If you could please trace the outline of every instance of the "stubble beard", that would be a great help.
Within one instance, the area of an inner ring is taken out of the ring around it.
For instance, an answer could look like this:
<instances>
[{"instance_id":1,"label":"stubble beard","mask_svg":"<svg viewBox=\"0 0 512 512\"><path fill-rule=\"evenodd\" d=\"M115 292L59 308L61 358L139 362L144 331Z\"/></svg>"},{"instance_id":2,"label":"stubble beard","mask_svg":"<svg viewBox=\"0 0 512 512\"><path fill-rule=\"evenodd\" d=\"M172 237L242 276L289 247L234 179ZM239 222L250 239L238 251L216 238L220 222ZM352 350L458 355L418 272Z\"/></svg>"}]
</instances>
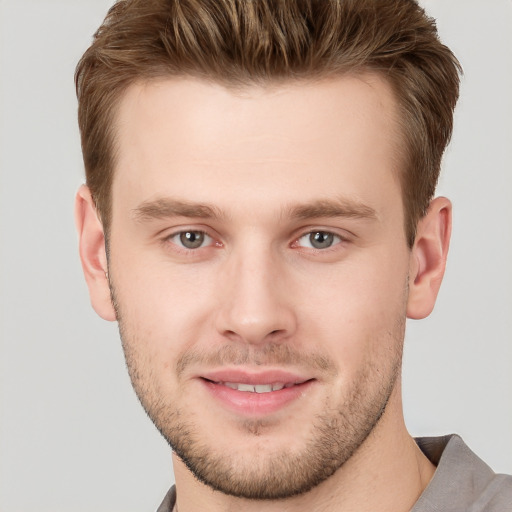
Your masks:
<instances>
[{"instance_id":1,"label":"stubble beard","mask_svg":"<svg viewBox=\"0 0 512 512\"><path fill-rule=\"evenodd\" d=\"M396 382L395 377L369 402L362 386L355 390L347 400L337 409L326 409L315 417L309 432L309 436L300 451L293 452L285 447L282 451L270 453L266 450L252 449L250 458L241 451L235 454L229 449L229 439L219 439L219 446L208 445L201 438L201 433L191 421L186 421L186 413L181 410L172 411L168 408L160 408L156 414L146 411L168 443L196 478L213 489L235 497L253 500L280 500L306 493L329 478L349 460L374 430L384 412ZM273 425L269 425L263 420L245 420L240 429L250 440L265 436L268 428L271 433ZM294 436L292 428L289 436Z\"/></svg>"},{"instance_id":2,"label":"stubble beard","mask_svg":"<svg viewBox=\"0 0 512 512\"><path fill-rule=\"evenodd\" d=\"M183 407L176 406L171 397L161 395L152 373L150 361L139 349L142 345L132 333L124 321L112 287L111 288L113 303L116 309L119 329L128 370L135 391L143 408L172 449L197 479L213 489L235 497L254 500L281 500L308 492L329 478L347 462L361 446L379 423L400 375L405 324L405 317L398 318L395 330L385 335L394 337L393 352L385 370L372 364L365 366L353 383L352 388L341 403L333 405L327 403L324 409L312 421L308 437L299 451L293 452L285 448L280 452L253 451L252 458L247 458L243 448L240 454L230 452L229 441L220 439L216 446L208 443L191 414ZM260 438L268 426L264 420L245 420L239 427L248 438ZM272 361L284 359L291 350L284 345L275 345L266 350L274 355ZM241 349L236 354L237 362L248 357L248 352Z\"/></svg>"}]
</instances>

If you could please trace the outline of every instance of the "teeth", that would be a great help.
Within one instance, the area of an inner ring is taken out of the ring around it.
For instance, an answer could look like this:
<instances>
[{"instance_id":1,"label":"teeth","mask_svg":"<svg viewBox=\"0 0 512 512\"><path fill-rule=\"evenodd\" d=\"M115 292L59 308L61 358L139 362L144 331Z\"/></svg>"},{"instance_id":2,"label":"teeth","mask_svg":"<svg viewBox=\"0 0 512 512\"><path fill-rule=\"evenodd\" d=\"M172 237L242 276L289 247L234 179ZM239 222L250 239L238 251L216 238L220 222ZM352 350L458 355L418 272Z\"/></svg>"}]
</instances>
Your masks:
<instances>
[{"instance_id":1,"label":"teeth","mask_svg":"<svg viewBox=\"0 0 512 512\"><path fill-rule=\"evenodd\" d=\"M239 384L238 383L237 388L240 391L251 392L255 392L255 386L248 384Z\"/></svg>"},{"instance_id":2,"label":"teeth","mask_svg":"<svg viewBox=\"0 0 512 512\"><path fill-rule=\"evenodd\" d=\"M236 390L245 392L266 393L273 391L278 391L284 388L293 386L293 384L288 384L278 383L262 385L253 385L249 384L225 382L222 384L229 388Z\"/></svg>"},{"instance_id":3,"label":"teeth","mask_svg":"<svg viewBox=\"0 0 512 512\"><path fill-rule=\"evenodd\" d=\"M267 393L272 391L272 385L255 385L254 388L255 392L258 393Z\"/></svg>"}]
</instances>

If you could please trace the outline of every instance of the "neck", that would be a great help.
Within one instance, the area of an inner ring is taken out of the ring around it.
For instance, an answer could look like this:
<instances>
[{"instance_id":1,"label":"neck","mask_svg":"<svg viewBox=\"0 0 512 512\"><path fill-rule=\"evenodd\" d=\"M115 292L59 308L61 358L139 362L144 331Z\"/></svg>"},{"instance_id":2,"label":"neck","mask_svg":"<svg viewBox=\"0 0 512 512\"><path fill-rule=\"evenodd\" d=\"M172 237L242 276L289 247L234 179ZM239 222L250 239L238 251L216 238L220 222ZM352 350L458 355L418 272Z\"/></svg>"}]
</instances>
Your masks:
<instances>
[{"instance_id":1,"label":"neck","mask_svg":"<svg viewBox=\"0 0 512 512\"><path fill-rule=\"evenodd\" d=\"M297 512L301 511L344 512L405 512L410 510L433 476L435 468L417 446L414 440L407 432L403 418L399 384L398 384L381 419L370 435L349 460L331 477L307 493L284 500L268 501L248 500L231 496L215 491L198 481L179 458L173 454L173 460L177 492L177 511L182 512L193 512L207 510L214 512L233 512L241 510L249 512Z\"/></svg>"}]
</instances>

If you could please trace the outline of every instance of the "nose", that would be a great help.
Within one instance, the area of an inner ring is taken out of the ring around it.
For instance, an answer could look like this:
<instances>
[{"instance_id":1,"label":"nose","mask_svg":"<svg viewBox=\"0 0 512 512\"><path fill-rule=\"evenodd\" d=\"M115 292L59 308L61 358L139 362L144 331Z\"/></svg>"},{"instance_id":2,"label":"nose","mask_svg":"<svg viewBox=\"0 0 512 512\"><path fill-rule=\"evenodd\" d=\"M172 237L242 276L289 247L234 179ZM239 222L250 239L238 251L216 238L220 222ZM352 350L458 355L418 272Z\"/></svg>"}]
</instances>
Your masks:
<instances>
[{"instance_id":1,"label":"nose","mask_svg":"<svg viewBox=\"0 0 512 512\"><path fill-rule=\"evenodd\" d=\"M285 263L270 250L259 249L238 254L234 253L224 262L223 272L219 273L220 300L218 305L217 330L222 336L234 341L241 341L253 345L282 341L295 333L297 322L288 283L289 278Z\"/></svg>"}]
</instances>

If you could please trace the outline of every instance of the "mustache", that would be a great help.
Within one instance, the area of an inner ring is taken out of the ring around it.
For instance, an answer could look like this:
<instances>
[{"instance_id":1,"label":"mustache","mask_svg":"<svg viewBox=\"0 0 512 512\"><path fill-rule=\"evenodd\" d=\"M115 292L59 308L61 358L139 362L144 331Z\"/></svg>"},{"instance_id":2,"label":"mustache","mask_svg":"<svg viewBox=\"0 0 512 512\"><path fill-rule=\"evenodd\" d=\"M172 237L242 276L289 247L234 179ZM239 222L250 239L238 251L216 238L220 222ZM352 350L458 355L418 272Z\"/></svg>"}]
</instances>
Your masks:
<instances>
[{"instance_id":1,"label":"mustache","mask_svg":"<svg viewBox=\"0 0 512 512\"><path fill-rule=\"evenodd\" d=\"M306 353L292 348L289 344L281 343L269 343L260 347L226 344L213 351L197 350L188 351L179 357L176 364L176 373L179 378L189 367L198 366L205 367L253 365L251 366L269 366L278 365L284 367L290 366L318 370L325 374L338 375L337 367L331 358L319 353Z\"/></svg>"}]
</instances>

